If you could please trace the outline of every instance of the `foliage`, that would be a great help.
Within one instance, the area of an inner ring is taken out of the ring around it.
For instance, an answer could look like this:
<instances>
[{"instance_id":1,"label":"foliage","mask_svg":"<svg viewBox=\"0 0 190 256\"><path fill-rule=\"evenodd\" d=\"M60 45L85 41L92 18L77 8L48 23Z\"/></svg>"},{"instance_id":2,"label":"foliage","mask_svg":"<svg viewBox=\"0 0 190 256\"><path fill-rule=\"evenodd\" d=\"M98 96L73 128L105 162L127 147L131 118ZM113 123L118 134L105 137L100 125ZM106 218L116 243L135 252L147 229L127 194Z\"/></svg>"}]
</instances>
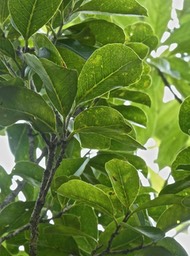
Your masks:
<instances>
[{"instance_id":1,"label":"foliage","mask_svg":"<svg viewBox=\"0 0 190 256\"><path fill-rule=\"evenodd\" d=\"M190 201L190 162L189 145L190 117L189 28L190 4L188 0L184 0L184 10L172 10L178 17L180 26L171 28L172 21L171 17L172 1L132 0L29 0L0 0L0 129L8 136L10 148L15 158L15 166L10 174L0 166L0 253L4 256L16 255L21 256L66 255L95 255L126 255L133 256L164 255L187 256L186 252L174 239L166 236L167 231L190 219L189 213ZM146 150L145 144L151 137L156 141L159 152L157 160L160 170L167 166L171 167L171 174L165 181L159 173L154 173L137 153L139 149ZM168 103L163 103L164 87L171 91L174 99ZM17 187L12 192L10 186L13 179L17 181ZM164 32L169 34L168 38L163 39ZM172 185L169 177L174 179ZM144 180L148 182L148 186L144 184ZM23 196L18 196L21 191Z\"/></svg>"}]
</instances>

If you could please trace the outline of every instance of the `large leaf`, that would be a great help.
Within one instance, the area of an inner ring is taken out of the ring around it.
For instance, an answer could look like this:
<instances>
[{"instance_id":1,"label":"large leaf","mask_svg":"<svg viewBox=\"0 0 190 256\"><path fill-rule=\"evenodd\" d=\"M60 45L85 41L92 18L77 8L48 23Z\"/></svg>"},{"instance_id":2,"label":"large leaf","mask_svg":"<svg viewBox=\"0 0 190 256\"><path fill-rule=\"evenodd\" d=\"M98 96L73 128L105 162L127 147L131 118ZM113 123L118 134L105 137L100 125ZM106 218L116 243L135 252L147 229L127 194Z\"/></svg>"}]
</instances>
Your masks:
<instances>
[{"instance_id":1,"label":"large leaf","mask_svg":"<svg viewBox=\"0 0 190 256\"><path fill-rule=\"evenodd\" d=\"M189 212L189 208L185 207L181 205L174 205L170 207L160 216L160 217L157 223L157 227L164 231L165 232L169 231L171 229L176 227L181 223L190 219Z\"/></svg>"},{"instance_id":2,"label":"large leaf","mask_svg":"<svg viewBox=\"0 0 190 256\"><path fill-rule=\"evenodd\" d=\"M35 47L38 53L38 56L41 58L47 58L56 64L60 66L64 66L64 62L59 52L52 42L49 40L47 36L43 34L37 33L33 38Z\"/></svg>"},{"instance_id":3,"label":"large leaf","mask_svg":"<svg viewBox=\"0 0 190 256\"><path fill-rule=\"evenodd\" d=\"M59 112L65 116L67 115L70 110L74 100L76 94L77 86L77 72L74 70L68 69L61 66L59 66L50 61L46 59L41 59L41 61L36 57L33 55L29 54L25 54L25 58L27 63L39 76L43 82L46 89L48 95L50 99Z\"/></svg>"},{"instance_id":4,"label":"large leaf","mask_svg":"<svg viewBox=\"0 0 190 256\"><path fill-rule=\"evenodd\" d=\"M113 207L109 197L100 189L95 187L92 185L82 181L78 180L71 180L64 184L58 189L57 193L64 196L84 203L95 208L96 209L109 215L113 216Z\"/></svg>"},{"instance_id":5,"label":"large leaf","mask_svg":"<svg viewBox=\"0 0 190 256\"><path fill-rule=\"evenodd\" d=\"M113 0L110 2L111 1L101 0L93 0L91 1L85 1L84 4L76 11L81 11L89 13L93 13L98 12L102 13L103 12L108 13L121 14L125 15L129 14L134 15L147 15L146 9L139 4L139 3L134 0L127 1L127 2L124 0Z\"/></svg>"},{"instance_id":6,"label":"large leaf","mask_svg":"<svg viewBox=\"0 0 190 256\"><path fill-rule=\"evenodd\" d=\"M20 120L26 120L32 123L36 129L45 132L55 132L55 118L52 110L42 97L36 93L26 88L19 87L13 86L0 86L0 117L1 115L0 125L4 126L8 126Z\"/></svg>"},{"instance_id":7,"label":"large leaf","mask_svg":"<svg viewBox=\"0 0 190 256\"><path fill-rule=\"evenodd\" d=\"M179 116L179 124L182 131L187 134L190 135L190 96L186 98L182 104L180 109Z\"/></svg>"},{"instance_id":8,"label":"large leaf","mask_svg":"<svg viewBox=\"0 0 190 256\"><path fill-rule=\"evenodd\" d=\"M91 100L97 97L101 96L105 93L117 87L127 86L139 80L142 70L142 66L141 61L135 52L130 48L124 45L120 44L108 44L94 52L84 65L81 72L79 76L77 98L77 102L79 103Z\"/></svg>"},{"instance_id":9,"label":"large leaf","mask_svg":"<svg viewBox=\"0 0 190 256\"><path fill-rule=\"evenodd\" d=\"M0 23L3 23L8 16L9 14L8 5L8 1L6 0L0 0L0 7L1 5L0 12Z\"/></svg>"},{"instance_id":10,"label":"large leaf","mask_svg":"<svg viewBox=\"0 0 190 256\"><path fill-rule=\"evenodd\" d=\"M138 194L139 188L139 178L136 169L131 165L125 161L117 159L114 159L106 163L105 167L111 181L114 190L118 198L123 205L128 208L132 205L136 198Z\"/></svg>"},{"instance_id":11,"label":"large leaf","mask_svg":"<svg viewBox=\"0 0 190 256\"><path fill-rule=\"evenodd\" d=\"M52 1L46 0L32 0L28 1L22 0L19 1L15 0L10 0L9 3L9 8L11 16L17 28L24 38L27 40L39 29L49 21L50 19L55 13L62 1L60 0L50 0Z\"/></svg>"},{"instance_id":12,"label":"large leaf","mask_svg":"<svg viewBox=\"0 0 190 256\"><path fill-rule=\"evenodd\" d=\"M0 234L2 235L3 233L11 231L23 226L23 225L27 224L30 218L34 204L34 202L23 202L19 201L10 204L1 211L0 216Z\"/></svg>"}]
</instances>

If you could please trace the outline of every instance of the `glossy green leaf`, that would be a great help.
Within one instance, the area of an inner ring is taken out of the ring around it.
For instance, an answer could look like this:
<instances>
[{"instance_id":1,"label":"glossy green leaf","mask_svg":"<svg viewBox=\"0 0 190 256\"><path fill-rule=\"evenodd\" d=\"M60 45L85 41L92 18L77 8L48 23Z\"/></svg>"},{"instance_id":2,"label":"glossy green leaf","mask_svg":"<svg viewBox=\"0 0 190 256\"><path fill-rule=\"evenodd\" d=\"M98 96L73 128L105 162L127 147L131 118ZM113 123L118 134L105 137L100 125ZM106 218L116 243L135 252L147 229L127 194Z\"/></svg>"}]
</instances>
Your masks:
<instances>
[{"instance_id":1,"label":"glossy green leaf","mask_svg":"<svg viewBox=\"0 0 190 256\"><path fill-rule=\"evenodd\" d=\"M124 0L115 0L111 2L107 2L106 0L102 1L103 0L91 0L93 1L88 1L82 5L81 6L77 11L82 11L88 13L94 13L98 12L102 13L103 12L108 13L128 15L128 14L133 15L147 15L146 9L139 4L139 3L134 0L131 0L127 2Z\"/></svg>"},{"instance_id":2,"label":"glossy green leaf","mask_svg":"<svg viewBox=\"0 0 190 256\"><path fill-rule=\"evenodd\" d=\"M161 240L156 244L163 247L164 248L165 248L171 252L173 256L188 256L187 252L186 252L180 244L173 238L169 237L165 237L165 238Z\"/></svg>"},{"instance_id":3,"label":"glossy green leaf","mask_svg":"<svg viewBox=\"0 0 190 256\"><path fill-rule=\"evenodd\" d=\"M79 76L77 98L77 102L79 103L91 100L97 97L101 96L105 93L117 87L128 86L128 85L136 82L140 77L142 69L141 61L134 51L130 48L121 44L107 44L94 52L84 65L81 72ZM110 61L114 59L114 62Z\"/></svg>"},{"instance_id":4,"label":"glossy green leaf","mask_svg":"<svg viewBox=\"0 0 190 256\"><path fill-rule=\"evenodd\" d=\"M13 231L14 230L28 223L29 220L33 209L34 203L35 202L23 202L19 201L10 204L1 211L0 216L0 233L1 235L7 232Z\"/></svg>"},{"instance_id":5,"label":"glossy green leaf","mask_svg":"<svg viewBox=\"0 0 190 256\"><path fill-rule=\"evenodd\" d=\"M46 56L44 52L47 52L47 59L51 60L51 61L60 66L64 66L65 65L63 60L59 52L52 42L49 40L47 36L43 34L38 33L34 35L33 39L35 47L37 51L37 55L41 58L46 58Z\"/></svg>"},{"instance_id":6,"label":"glossy green leaf","mask_svg":"<svg viewBox=\"0 0 190 256\"><path fill-rule=\"evenodd\" d=\"M190 115L190 97L187 97L181 105L179 115L179 124L182 131L187 134L190 135L190 120L189 122L190 118L189 119Z\"/></svg>"},{"instance_id":7,"label":"glossy green leaf","mask_svg":"<svg viewBox=\"0 0 190 256\"><path fill-rule=\"evenodd\" d=\"M171 253L166 249L160 246L155 246L151 247L150 245L150 247L143 249L140 250L135 252L136 253L131 255L136 256L149 256L151 255L158 256L162 255L167 256L173 256L173 254Z\"/></svg>"},{"instance_id":8,"label":"glossy green leaf","mask_svg":"<svg viewBox=\"0 0 190 256\"><path fill-rule=\"evenodd\" d=\"M1 5L0 12L0 23L3 23L5 21L9 14L8 5L8 1L6 0L0 0L0 7Z\"/></svg>"},{"instance_id":9,"label":"glossy green leaf","mask_svg":"<svg viewBox=\"0 0 190 256\"><path fill-rule=\"evenodd\" d=\"M17 162L21 160L29 160L30 156L29 155L29 139L28 135L29 133L29 129L31 129L30 125L26 124L15 124L10 126L6 129L8 137L9 143L9 144L11 151L13 154L15 158L15 162ZM34 145L37 145L37 137L34 137Z\"/></svg>"},{"instance_id":10,"label":"glossy green leaf","mask_svg":"<svg viewBox=\"0 0 190 256\"><path fill-rule=\"evenodd\" d=\"M109 198L103 191L98 188L97 188L92 185L79 180L72 180L64 184L58 189L57 193L61 195L84 203L95 208L96 209L109 215L113 216L113 207L111 202Z\"/></svg>"},{"instance_id":11,"label":"glossy green leaf","mask_svg":"<svg viewBox=\"0 0 190 256\"><path fill-rule=\"evenodd\" d=\"M158 41L157 37L155 36L151 26L148 23L138 22L136 23L135 23L126 27L125 29L126 37L126 41L129 42L140 42L148 46L150 50L150 51L156 48Z\"/></svg>"},{"instance_id":12,"label":"glossy green leaf","mask_svg":"<svg viewBox=\"0 0 190 256\"><path fill-rule=\"evenodd\" d=\"M138 103L145 105L149 107L151 106L151 100L148 94L147 94L143 92L138 91L128 90L124 88L125 89L121 89L115 90L110 93L110 97L123 99L126 100Z\"/></svg>"},{"instance_id":13,"label":"glossy green leaf","mask_svg":"<svg viewBox=\"0 0 190 256\"><path fill-rule=\"evenodd\" d=\"M75 70L68 69L61 66L59 66L50 61L46 59L41 59L41 61L36 57L33 55L29 54L25 54L25 58L27 63L39 76L43 82L46 89L48 95L50 99L59 112L65 116L67 115L70 110L74 100L76 94L77 86L77 74Z\"/></svg>"},{"instance_id":14,"label":"glossy green leaf","mask_svg":"<svg viewBox=\"0 0 190 256\"><path fill-rule=\"evenodd\" d=\"M32 185L38 187L41 183L44 171L44 169L35 163L27 161L21 161L17 163L16 164L14 168L13 167L12 175L17 175L21 177L26 181Z\"/></svg>"},{"instance_id":15,"label":"glossy green leaf","mask_svg":"<svg viewBox=\"0 0 190 256\"><path fill-rule=\"evenodd\" d=\"M66 64L66 66L70 69L74 69L78 71L78 73L80 73L83 66L85 62L84 58L83 58L79 55L73 51L63 46L58 46L57 48L64 61Z\"/></svg>"},{"instance_id":16,"label":"glossy green leaf","mask_svg":"<svg viewBox=\"0 0 190 256\"><path fill-rule=\"evenodd\" d=\"M131 127L126 123L124 117L116 110L112 108L101 106L103 107L96 107L90 108L80 113L75 119L74 127L75 133L82 133L87 132L85 133L91 132L98 133L109 137L111 133L112 134L116 134L119 133L122 135L130 132L131 131Z\"/></svg>"},{"instance_id":17,"label":"glossy green leaf","mask_svg":"<svg viewBox=\"0 0 190 256\"><path fill-rule=\"evenodd\" d=\"M13 86L0 86L0 117L1 115L0 125L5 126L11 125L17 121L22 120L26 120L30 122L34 125L35 129L39 130L43 132L55 132L55 118L52 110L42 97L36 93L26 88L19 87Z\"/></svg>"},{"instance_id":18,"label":"glossy green leaf","mask_svg":"<svg viewBox=\"0 0 190 256\"><path fill-rule=\"evenodd\" d=\"M149 238L155 242L161 240L163 237L164 239L165 233L160 229L155 227L147 226L132 226L126 223L122 223L121 225L131 230L133 230Z\"/></svg>"},{"instance_id":19,"label":"glossy green leaf","mask_svg":"<svg viewBox=\"0 0 190 256\"><path fill-rule=\"evenodd\" d=\"M134 50L141 59L145 59L147 56L149 52L149 47L142 43L136 42L127 42L125 43L126 45L127 46Z\"/></svg>"},{"instance_id":20,"label":"glossy green leaf","mask_svg":"<svg viewBox=\"0 0 190 256\"><path fill-rule=\"evenodd\" d=\"M147 122L147 117L145 113L142 109L139 108L134 106L128 106L122 105L114 107L114 108L122 114L126 119L131 121L137 124L139 124L145 126L146 126Z\"/></svg>"},{"instance_id":21,"label":"glossy green leaf","mask_svg":"<svg viewBox=\"0 0 190 256\"><path fill-rule=\"evenodd\" d=\"M10 0L9 3L9 10L12 18L16 27L25 39L27 41L30 37L32 35L39 29L48 22L55 13L59 6L61 2L61 0L52 0L51 2L47 0L42 0L44 1L38 0L25 1L23 0L19 1L15 0Z\"/></svg>"},{"instance_id":22,"label":"glossy green leaf","mask_svg":"<svg viewBox=\"0 0 190 256\"><path fill-rule=\"evenodd\" d=\"M15 53L12 43L10 42L11 41L5 38L0 38L0 53L7 56L12 58L15 59L16 55L15 57Z\"/></svg>"},{"instance_id":23,"label":"glossy green leaf","mask_svg":"<svg viewBox=\"0 0 190 256\"><path fill-rule=\"evenodd\" d=\"M160 195L163 194L173 194L178 193L190 187L190 176L188 176L184 179L181 177L181 179L172 184L170 184L166 186L160 191ZM180 175L180 177L181 176L183 175ZM178 173L180 174L180 172Z\"/></svg>"},{"instance_id":24,"label":"glossy green leaf","mask_svg":"<svg viewBox=\"0 0 190 256\"><path fill-rule=\"evenodd\" d=\"M125 161L117 159L114 159L106 163L105 168L108 174L112 184L114 190L117 196L120 201L125 207L130 208L131 206L135 200L138 194L139 188L139 178L136 169L131 165Z\"/></svg>"},{"instance_id":25,"label":"glossy green leaf","mask_svg":"<svg viewBox=\"0 0 190 256\"><path fill-rule=\"evenodd\" d=\"M185 207L182 205L174 205L170 207L165 211L163 213L160 217L157 223L157 227L166 232L176 227L181 223L190 219L189 212L189 208Z\"/></svg>"}]
</instances>

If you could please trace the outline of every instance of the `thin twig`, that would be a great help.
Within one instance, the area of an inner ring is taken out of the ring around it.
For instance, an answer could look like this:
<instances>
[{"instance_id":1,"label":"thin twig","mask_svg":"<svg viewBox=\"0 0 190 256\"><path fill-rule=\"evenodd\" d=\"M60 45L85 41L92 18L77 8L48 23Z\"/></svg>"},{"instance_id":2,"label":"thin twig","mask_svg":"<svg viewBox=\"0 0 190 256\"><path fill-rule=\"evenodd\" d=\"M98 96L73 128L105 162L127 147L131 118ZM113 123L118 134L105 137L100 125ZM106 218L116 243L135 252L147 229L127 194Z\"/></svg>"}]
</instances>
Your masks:
<instances>
[{"instance_id":1,"label":"thin twig","mask_svg":"<svg viewBox=\"0 0 190 256\"><path fill-rule=\"evenodd\" d=\"M171 92L174 96L177 101L181 104L183 102L175 93L171 88L171 87L168 81L164 75L163 72L159 71L161 70L157 68L158 73L162 80L164 84Z\"/></svg>"}]
</instances>

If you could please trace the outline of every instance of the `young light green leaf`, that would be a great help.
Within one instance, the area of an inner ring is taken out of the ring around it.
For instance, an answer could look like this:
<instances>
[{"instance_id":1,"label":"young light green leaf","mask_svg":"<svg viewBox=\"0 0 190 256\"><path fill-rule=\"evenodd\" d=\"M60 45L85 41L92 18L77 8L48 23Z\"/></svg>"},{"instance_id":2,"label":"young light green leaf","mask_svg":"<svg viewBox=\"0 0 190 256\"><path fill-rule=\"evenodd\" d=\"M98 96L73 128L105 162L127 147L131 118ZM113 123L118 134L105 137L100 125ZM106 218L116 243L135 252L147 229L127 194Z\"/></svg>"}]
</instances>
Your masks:
<instances>
[{"instance_id":1,"label":"young light green leaf","mask_svg":"<svg viewBox=\"0 0 190 256\"><path fill-rule=\"evenodd\" d=\"M33 39L35 47L37 51L37 55L41 58L45 58L46 56L43 55L45 50L46 51L47 51L49 55L50 56L46 58L50 60L60 66L65 66L65 64L59 52L53 43L49 40L47 36L43 34L38 33L34 35Z\"/></svg>"},{"instance_id":2,"label":"young light green leaf","mask_svg":"<svg viewBox=\"0 0 190 256\"><path fill-rule=\"evenodd\" d=\"M127 86L138 81L140 78L142 71L142 62L139 58L137 54L130 48L122 44L107 44L94 52L86 62L83 67L81 72L79 76L77 98L77 103L88 101L100 96L109 91L115 88L120 87Z\"/></svg>"},{"instance_id":3,"label":"young light green leaf","mask_svg":"<svg viewBox=\"0 0 190 256\"><path fill-rule=\"evenodd\" d=\"M118 198L123 205L128 208L132 205L136 198L138 194L139 188L139 178L136 169L130 164L125 161L117 159L114 159L106 163L105 168L108 174L112 184L114 190Z\"/></svg>"},{"instance_id":4,"label":"young light green leaf","mask_svg":"<svg viewBox=\"0 0 190 256\"><path fill-rule=\"evenodd\" d=\"M55 117L53 112L49 105L46 103L42 97L33 91L26 88L13 86L0 86L0 114L1 118L0 123L1 126L8 126L20 120L25 120L30 122L34 125L35 129L39 130L43 132L55 132Z\"/></svg>"},{"instance_id":5,"label":"young light green leaf","mask_svg":"<svg viewBox=\"0 0 190 256\"><path fill-rule=\"evenodd\" d=\"M113 216L113 207L110 198L100 189L92 185L87 183L80 180L71 180L61 186L57 191L57 193L61 195L69 198L75 200L82 202L98 210L107 214L108 215Z\"/></svg>"},{"instance_id":6,"label":"young light green leaf","mask_svg":"<svg viewBox=\"0 0 190 256\"><path fill-rule=\"evenodd\" d=\"M46 59L41 59L41 61L36 57L33 55L29 54L25 54L25 59L27 63L39 76L43 82L46 89L48 95L50 99L58 111L65 116L67 115L70 110L74 100L76 94L77 88L77 73L75 70L67 69L61 66L59 66L50 61Z\"/></svg>"},{"instance_id":7,"label":"young light green leaf","mask_svg":"<svg viewBox=\"0 0 190 256\"><path fill-rule=\"evenodd\" d=\"M39 29L48 22L55 13L62 1L60 0L50 0L52 1L46 0L32 0L28 1L22 0L19 1L15 0L10 0L9 3L9 10L14 23L19 31L25 39L27 41L30 37L32 35Z\"/></svg>"},{"instance_id":8,"label":"young light green leaf","mask_svg":"<svg viewBox=\"0 0 190 256\"><path fill-rule=\"evenodd\" d=\"M179 113L179 124L182 131L187 134L190 135L190 96L188 97L187 97L181 105Z\"/></svg>"},{"instance_id":9,"label":"young light green leaf","mask_svg":"<svg viewBox=\"0 0 190 256\"><path fill-rule=\"evenodd\" d=\"M124 0L112 0L112 2L104 0L92 0L90 1L85 1L84 4L76 11L80 11L88 13L107 13L111 14L136 15L147 15L147 12L145 8L140 5L137 1L133 0L131 0L127 2Z\"/></svg>"}]
</instances>

